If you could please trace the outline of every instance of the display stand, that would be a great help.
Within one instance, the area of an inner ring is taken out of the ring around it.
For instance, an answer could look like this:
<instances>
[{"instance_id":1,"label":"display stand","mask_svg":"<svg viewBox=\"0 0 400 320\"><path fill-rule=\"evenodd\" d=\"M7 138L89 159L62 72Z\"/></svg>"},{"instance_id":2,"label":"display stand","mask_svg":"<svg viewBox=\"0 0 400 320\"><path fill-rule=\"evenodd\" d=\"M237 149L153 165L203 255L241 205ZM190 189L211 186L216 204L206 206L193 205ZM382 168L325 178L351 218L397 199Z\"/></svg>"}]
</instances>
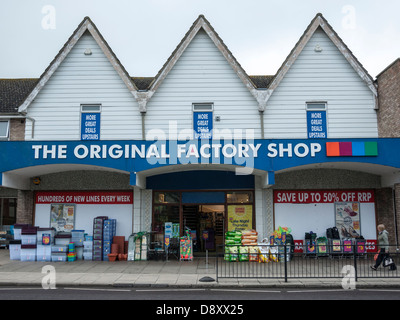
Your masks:
<instances>
[{"instance_id":1,"label":"display stand","mask_svg":"<svg viewBox=\"0 0 400 320\"><path fill-rule=\"evenodd\" d=\"M181 237L180 242L180 261L192 261L193 259L193 243L191 238L182 239Z\"/></svg>"},{"instance_id":2,"label":"display stand","mask_svg":"<svg viewBox=\"0 0 400 320\"><path fill-rule=\"evenodd\" d=\"M180 238L180 261L192 261L193 259L193 243L190 229L186 227L185 229L185 233L186 235Z\"/></svg>"}]
</instances>

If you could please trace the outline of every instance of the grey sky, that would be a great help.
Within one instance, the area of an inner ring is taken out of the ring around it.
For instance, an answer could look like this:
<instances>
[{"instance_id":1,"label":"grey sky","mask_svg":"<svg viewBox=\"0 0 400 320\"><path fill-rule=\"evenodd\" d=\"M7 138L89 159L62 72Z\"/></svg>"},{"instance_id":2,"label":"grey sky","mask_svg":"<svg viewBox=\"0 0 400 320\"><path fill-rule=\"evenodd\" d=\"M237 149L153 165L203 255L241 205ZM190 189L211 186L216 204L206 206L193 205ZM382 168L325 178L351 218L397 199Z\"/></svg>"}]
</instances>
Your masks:
<instances>
[{"instance_id":1,"label":"grey sky","mask_svg":"<svg viewBox=\"0 0 400 320\"><path fill-rule=\"evenodd\" d=\"M350 0L346 1L336 0L245 0L101 0L0 0L0 38L2 43L0 53L0 78L31 78L40 76L85 16L90 17L131 76L155 76L198 16L203 13L239 62L249 75L267 75L275 73L317 13L321 12L346 44L373 77L400 56L400 20L398 16L400 9L400 0Z\"/></svg>"}]
</instances>

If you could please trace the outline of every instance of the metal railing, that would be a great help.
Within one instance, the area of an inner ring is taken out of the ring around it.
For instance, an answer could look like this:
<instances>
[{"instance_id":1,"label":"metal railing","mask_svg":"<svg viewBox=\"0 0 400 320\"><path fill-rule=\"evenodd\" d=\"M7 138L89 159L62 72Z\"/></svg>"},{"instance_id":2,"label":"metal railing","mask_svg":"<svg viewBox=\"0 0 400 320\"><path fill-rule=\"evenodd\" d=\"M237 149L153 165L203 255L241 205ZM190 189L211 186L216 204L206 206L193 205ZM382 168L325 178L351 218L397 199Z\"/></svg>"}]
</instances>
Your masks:
<instances>
[{"instance_id":1,"label":"metal railing","mask_svg":"<svg viewBox=\"0 0 400 320\"><path fill-rule=\"evenodd\" d=\"M293 252L293 247L289 245L277 245L271 246L265 245L259 245L254 247L238 246L221 246L217 247L216 258L216 280L223 278L273 278L284 279L286 283L290 278L343 278L345 274L351 271L357 281L358 278L400 278L400 270L391 270L390 267L383 267L383 262L376 271L370 268L375 264L374 258L377 252L359 252L355 244L350 247L342 245L338 246L325 246L323 251L317 245L313 253L308 252L307 247L303 245L303 252ZM389 246L389 253L393 260L397 267L400 261L400 252L396 246Z\"/></svg>"}]
</instances>

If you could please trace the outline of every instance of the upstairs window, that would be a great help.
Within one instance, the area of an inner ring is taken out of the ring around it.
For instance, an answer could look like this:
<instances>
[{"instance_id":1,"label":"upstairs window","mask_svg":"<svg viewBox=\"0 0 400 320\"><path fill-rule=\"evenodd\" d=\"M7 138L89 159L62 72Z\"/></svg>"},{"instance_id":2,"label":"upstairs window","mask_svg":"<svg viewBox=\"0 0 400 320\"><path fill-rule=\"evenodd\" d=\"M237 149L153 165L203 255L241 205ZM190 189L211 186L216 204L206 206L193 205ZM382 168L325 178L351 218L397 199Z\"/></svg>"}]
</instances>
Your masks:
<instances>
[{"instance_id":1,"label":"upstairs window","mask_svg":"<svg viewBox=\"0 0 400 320\"><path fill-rule=\"evenodd\" d=\"M100 140L100 125L101 109L101 105L94 104L92 105L81 105L81 140Z\"/></svg>"},{"instance_id":2,"label":"upstairs window","mask_svg":"<svg viewBox=\"0 0 400 320\"><path fill-rule=\"evenodd\" d=\"M307 138L312 139L323 139L327 138L327 120L326 116L327 104L326 102L306 102L307 122Z\"/></svg>"},{"instance_id":3,"label":"upstairs window","mask_svg":"<svg viewBox=\"0 0 400 320\"><path fill-rule=\"evenodd\" d=\"M0 140L4 140L8 139L9 135L9 122L8 120L6 121L0 121Z\"/></svg>"},{"instance_id":4,"label":"upstairs window","mask_svg":"<svg viewBox=\"0 0 400 320\"><path fill-rule=\"evenodd\" d=\"M213 103L193 103L193 121L194 139L212 139L213 119Z\"/></svg>"}]
</instances>

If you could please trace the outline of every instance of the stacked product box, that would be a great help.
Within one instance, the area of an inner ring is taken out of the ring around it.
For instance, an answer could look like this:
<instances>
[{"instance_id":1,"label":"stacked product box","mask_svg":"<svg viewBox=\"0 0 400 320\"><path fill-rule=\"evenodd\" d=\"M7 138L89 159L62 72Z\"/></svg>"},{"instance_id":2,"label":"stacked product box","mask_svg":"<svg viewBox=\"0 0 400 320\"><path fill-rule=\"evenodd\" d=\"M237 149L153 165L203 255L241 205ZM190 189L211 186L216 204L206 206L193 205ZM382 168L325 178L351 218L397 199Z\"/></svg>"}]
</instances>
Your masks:
<instances>
[{"instance_id":1,"label":"stacked product box","mask_svg":"<svg viewBox=\"0 0 400 320\"><path fill-rule=\"evenodd\" d=\"M52 246L50 245L44 245L38 244L36 248L36 251L37 261L44 261L48 262L51 261L52 251Z\"/></svg>"},{"instance_id":2,"label":"stacked product box","mask_svg":"<svg viewBox=\"0 0 400 320\"><path fill-rule=\"evenodd\" d=\"M93 249L92 260L96 261L100 261L103 260L103 235L104 221L109 219L108 218L107 216L101 216L94 218L93 227Z\"/></svg>"},{"instance_id":3,"label":"stacked product box","mask_svg":"<svg viewBox=\"0 0 400 320\"><path fill-rule=\"evenodd\" d=\"M106 219L108 220L104 220L103 231L103 260L109 261L108 260L108 254L110 254L113 241L113 237L115 236L116 232L116 219Z\"/></svg>"},{"instance_id":4,"label":"stacked product box","mask_svg":"<svg viewBox=\"0 0 400 320\"><path fill-rule=\"evenodd\" d=\"M75 246L76 259L80 261L83 257L83 244L85 240L85 235L84 230L72 230L71 233L71 242L73 242Z\"/></svg>"},{"instance_id":5,"label":"stacked product box","mask_svg":"<svg viewBox=\"0 0 400 320\"><path fill-rule=\"evenodd\" d=\"M56 262L60 261L64 262L67 261L68 247L68 245L60 245L56 244L51 247L51 261Z\"/></svg>"},{"instance_id":6,"label":"stacked product box","mask_svg":"<svg viewBox=\"0 0 400 320\"><path fill-rule=\"evenodd\" d=\"M28 224L14 224L13 227L14 240L21 240L21 238L22 228L31 226Z\"/></svg>"},{"instance_id":7,"label":"stacked product box","mask_svg":"<svg viewBox=\"0 0 400 320\"><path fill-rule=\"evenodd\" d=\"M67 260L70 261L75 261L76 259L76 249L75 244L74 242L70 242L68 245L68 249Z\"/></svg>"},{"instance_id":8,"label":"stacked product box","mask_svg":"<svg viewBox=\"0 0 400 320\"><path fill-rule=\"evenodd\" d=\"M92 260L93 258L93 237L91 236L86 236L83 245L83 259L86 260Z\"/></svg>"},{"instance_id":9,"label":"stacked product box","mask_svg":"<svg viewBox=\"0 0 400 320\"><path fill-rule=\"evenodd\" d=\"M55 230L54 228L38 228L37 231L37 245L52 245L54 244Z\"/></svg>"},{"instance_id":10,"label":"stacked product box","mask_svg":"<svg viewBox=\"0 0 400 320\"><path fill-rule=\"evenodd\" d=\"M9 243L9 248L10 260L20 260L21 258L21 240L10 240Z\"/></svg>"},{"instance_id":11,"label":"stacked product box","mask_svg":"<svg viewBox=\"0 0 400 320\"><path fill-rule=\"evenodd\" d=\"M54 243L55 229L53 228L38 228L37 231L37 246L36 251L37 261L44 261L48 262L51 261L52 247Z\"/></svg>"},{"instance_id":12,"label":"stacked product box","mask_svg":"<svg viewBox=\"0 0 400 320\"><path fill-rule=\"evenodd\" d=\"M23 227L21 231L21 244L24 245L36 245L37 243L37 227Z\"/></svg>"},{"instance_id":13,"label":"stacked product box","mask_svg":"<svg viewBox=\"0 0 400 320\"><path fill-rule=\"evenodd\" d=\"M21 247L21 252L20 257L21 261L36 261L36 244L22 244Z\"/></svg>"},{"instance_id":14,"label":"stacked product box","mask_svg":"<svg viewBox=\"0 0 400 320\"><path fill-rule=\"evenodd\" d=\"M67 232L59 232L54 236L55 242L54 240L55 245L68 245L71 240L71 233Z\"/></svg>"}]
</instances>

